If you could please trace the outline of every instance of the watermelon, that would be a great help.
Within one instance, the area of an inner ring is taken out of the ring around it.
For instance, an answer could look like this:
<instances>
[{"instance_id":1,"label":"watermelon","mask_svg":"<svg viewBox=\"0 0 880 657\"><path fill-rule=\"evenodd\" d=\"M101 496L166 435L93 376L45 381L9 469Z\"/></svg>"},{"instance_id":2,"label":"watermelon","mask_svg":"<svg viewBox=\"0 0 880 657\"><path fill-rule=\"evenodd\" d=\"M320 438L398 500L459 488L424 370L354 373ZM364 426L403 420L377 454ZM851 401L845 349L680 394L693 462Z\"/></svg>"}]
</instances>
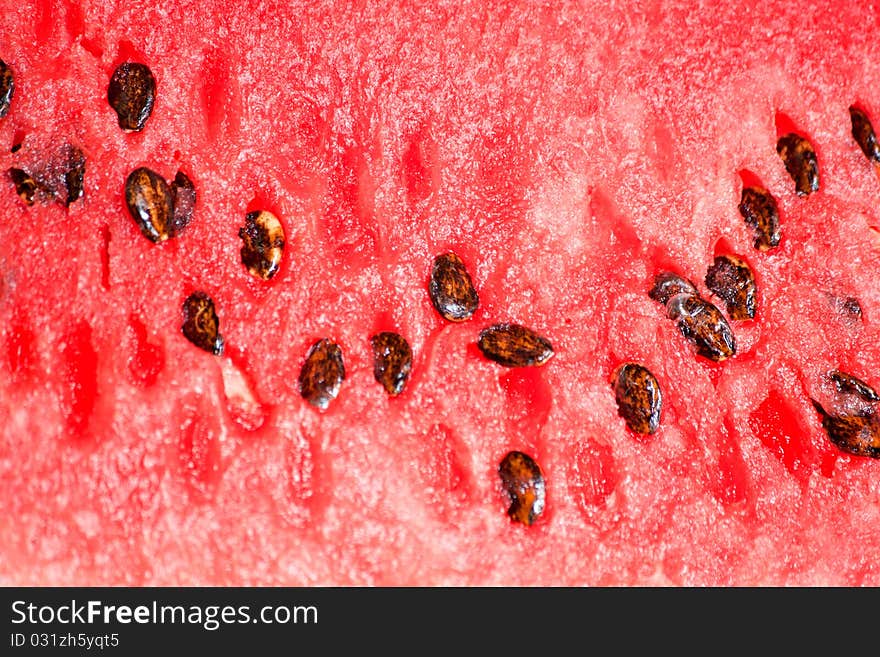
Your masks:
<instances>
[{"instance_id":1,"label":"watermelon","mask_svg":"<svg viewBox=\"0 0 880 657\"><path fill-rule=\"evenodd\" d=\"M765 3L417 2L376 3L0 0L0 174L0 535L0 582L7 585L585 586L880 585L880 433L875 390L880 383L880 263L876 123L880 121L878 15L871 4Z\"/></svg>"}]
</instances>

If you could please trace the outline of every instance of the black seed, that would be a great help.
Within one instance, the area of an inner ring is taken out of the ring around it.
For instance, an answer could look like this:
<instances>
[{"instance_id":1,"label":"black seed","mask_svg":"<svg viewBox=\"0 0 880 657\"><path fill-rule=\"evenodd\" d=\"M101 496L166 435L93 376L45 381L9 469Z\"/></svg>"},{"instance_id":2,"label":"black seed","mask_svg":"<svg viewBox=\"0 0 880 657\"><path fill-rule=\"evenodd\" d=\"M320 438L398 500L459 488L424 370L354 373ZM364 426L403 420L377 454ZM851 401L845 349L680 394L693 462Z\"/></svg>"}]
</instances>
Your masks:
<instances>
[{"instance_id":1,"label":"black seed","mask_svg":"<svg viewBox=\"0 0 880 657\"><path fill-rule=\"evenodd\" d=\"M335 343L327 339L321 339L310 348L299 375L300 392L303 398L319 409L326 409L331 401L336 398L345 377L345 370L341 348Z\"/></svg>"},{"instance_id":2,"label":"black seed","mask_svg":"<svg viewBox=\"0 0 880 657\"><path fill-rule=\"evenodd\" d=\"M849 109L851 118L852 128L852 135L857 144L868 159L876 165L880 163L880 145L878 145L875 132L871 123L866 113L852 105Z\"/></svg>"},{"instance_id":3,"label":"black seed","mask_svg":"<svg viewBox=\"0 0 880 657\"><path fill-rule=\"evenodd\" d=\"M485 329L479 335L478 346L482 353L489 359L507 367L542 366L554 355L553 347L549 341L528 328L517 324L501 323Z\"/></svg>"},{"instance_id":4,"label":"black seed","mask_svg":"<svg viewBox=\"0 0 880 657\"><path fill-rule=\"evenodd\" d=\"M224 340L219 331L219 321L213 300L204 292L197 291L191 294L185 301L182 308L183 318L182 332L191 343L208 352L217 355L222 355L224 347Z\"/></svg>"},{"instance_id":5,"label":"black seed","mask_svg":"<svg viewBox=\"0 0 880 657\"><path fill-rule=\"evenodd\" d=\"M739 210L747 225L752 228L754 235L754 247L761 251L767 251L779 245L781 237L779 212L776 200L768 190L762 187L743 187Z\"/></svg>"},{"instance_id":6,"label":"black seed","mask_svg":"<svg viewBox=\"0 0 880 657\"><path fill-rule=\"evenodd\" d=\"M869 402L880 401L880 395L869 385L856 377L838 370L835 370L829 373L829 378L834 382L835 386L839 392L847 394L854 394Z\"/></svg>"},{"instance_id":7,"label":"black seed","mask_svg":"<svg viewBox=\"0 0 880 657\"><path fill-rule=\"evenodd\" d=\"M4 118L8 113L14 94L14 77L11 68L4 62L0 59L0 119Z\"/></svg>"},{"instance_id":8,"label":"black seed","mask_svg":"<svg viewBox=\"0 0 880 657\"><path fill-rule=\"evenodd\" d=\"M125 197L129 212L145 237L156 243L169 239L172 232L173 204L173 193L163 178L151 170L145 167L140 167L129 174L125 186Z\"/></svg>"},{"instance_id":9,"label":"black seed","mask_svg":"<svg viewBox=\"0 0 880 657\"><path fill-rule=\"evenodd\" d=\"M638 434L649 435L654 433L658 429L661 417L662 405L662 397L659 383L652 373L642 365L634 363L626 363L619 366L612 376L613 387L618 408L618 413L625 421L630 430Z\"/></svg>"},{"instance_id":10,"label":"black seed","mask_svg":"<svg viewBox=\"0 0 880 657\"><path fill-rule=\"evenodd\" d=\"M665 271L657 274L654 279L653 285L649 292L650 298L664 305L673 297L679 294L684 293L698 295L695 285L689 280L671 272Z\"/></svg>"},{"instance_id":11,"label":"black seed","mask_svg":"<svg viewBox=\"0 0 880 657\"><path fill-rule=\"evenodd\" d=\"M667 305L667 316L675 320L680 331L693 345L698 355L717 362L722 361L734 355L736 351L735 337L727 321L717 307L698 296L689 294L680 294L670 299Z\"/></svg>"},{"instance_id":12,"label":"black seed","mask_svg":"<svg viewBox=\"0 0 880 657\"><path fill-rule=\"evenodd\" d=\"M149 68L142 63L122 63L114 72L108 87L108 100L110 105L117 112L119 127L128 132L143 130L153 108L156 88L155 79Z\"/></svg>"},{"instance_id":13,"label":"black seed","mask_svg":"<svg viewBox=\"0 0 880 657\"><path fill-rule=\"evenodd\" d=\"M753 319L756 313L757 297L756 285L754 275L750 267L744 260L732 255L722 255L715 257L713 266L708 269L705 281L706 285L713 293L726 302L727 313L730 318L736 320L742 320Z\"/></svg>"},{"instance_id":14,"label":"black seed","mask_svg":"<svg viewBox=\"0 0 880 657\"><path fill-rule=\"evenodd\" d=\"M269 280L278 272L285 244L285 237L282 224L274 214L265 210L261 210L248 213L245 218L245 224L239 231L239 237L244 241L240 252L242 262L252 275L263 280Z\"/></svg>"},{"instance_id":15,"label":"black seed","mask_svg":"<svg viewBox=\"0 0 880 657\"><path fill-rule=\"evenodd\" d=\"M38 188L36 181L24 170L16 168L10 168L8 171L9 176L15 186L16 192L21 199L28 205L33 205L35 194Z\"/></svg>"},{"instance_id":16,"label":"black seed","mask_svg":"<svg viewBox=\"0 0 880 657\"><path fill-rule=\"evenodd\" d=\"M835 415L829 414L816 400L811 399L814 406L822 417L822 425L831 441L840 449L853 455L880 458L880 418L872 411L868 411L858 414L847 414Z\"/></svg>"},{"instance_id":17,"label":"black seed","mask_svg":"<svg viewBox=\"0 0 880 657\"><path fill-rule=\"evenodd\" d=\"M854 317L861 318L862 316L862 309L859 300L853 297L847 297L841 301L841 309L848 314Z\"/></svg>"},{"instance_id":18,"label":"black seed","mask_svg":"<svg viewBox=\"0 0 880 657\"><path fill-rule=\"evenodd\" d=\"M396 396L402 392L408 380L412 364L412 350L405 338L395 332L382 332L370 338L374 359L374 365L373 369L375 378L385 389L389 395Z\"/></svg>"},{"instance_id":19,"label":"black seed","mask_svg":"<svg viewBox=\"0 0 880 657\"><path fill-rule=\"evenodd\" d=\"M777 145L777 152L784 163L785 167L795 184L796 193L800 196L806 196L819 189L819 174L816 153L809 141L796 133L789 133L779 138Z\"/></svg>"},{"instance_id":20,"label":"black seed","mask_svg":"<svg viewBox=\"0 0 880 657\"><path fill-rule=\"evenodd\" d=\"M437 311L447 320L457 322L466 320L473 316L479 305L479 299L471 278L462 260L455 254L450 252L437 256L434 261L429 288L429 294L432 302Z\"/></svg>"},{"instance_id":21,"label":"black seed","mask_svg":"<svg viewBox=\"0 0 880 657\"><path fill-rule=\"evenodd\" d=\"M172 198L172 218L170 230L170 236L175 236L179 234L188 226L192 219L196 200L196 191L194 185L188 176L181 171L178 171L170 187Z\"/></svg>"},{"instance_id":22,"label":"black seed","mask_svg":"<svg viewBox=\"0 0 880 657\"><path fill-rule=\"evenodd\" d=\"M14 154L21 150L23 143L19 142L14 144L13 145L10 150L11 153Z\"/></svg>"},{"instance_id":23,"label":"black seed","mask_svg":"<svg viewBox=\"0 0 880 657\"><path fill-rule=\"evenodd\" d=\"M83 196L84 188L85 165L86 161L83 153L79 148L72 146L68 146L66 156L66 165L64 175L64 185L66 189L66 199L65 204L68 206Z\"/></svg>"},{"instance_id":24,"label":"black seed","mask_svg":"<svg viewBox=\"0 0 880 657\"><path fill-rule=\"evenodd\" d=\"M529 526L543 513L546 501L546 491L545 480L540 467L530 456L518 451L511 451L504 457L499 466L498 471L505 491L511 500L507 513L512 521L519 522Z\"/></svg>"}]
</instances>

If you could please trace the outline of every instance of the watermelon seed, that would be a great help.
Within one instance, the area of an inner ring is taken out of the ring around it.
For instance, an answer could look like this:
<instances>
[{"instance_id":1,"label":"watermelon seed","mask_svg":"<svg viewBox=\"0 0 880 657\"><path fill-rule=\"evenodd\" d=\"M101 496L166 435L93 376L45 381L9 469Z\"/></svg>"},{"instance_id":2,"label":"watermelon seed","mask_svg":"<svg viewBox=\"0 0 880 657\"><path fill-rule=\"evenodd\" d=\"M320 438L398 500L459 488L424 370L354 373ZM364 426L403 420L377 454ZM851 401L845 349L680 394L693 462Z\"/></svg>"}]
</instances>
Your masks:
<instances>
[{"instance_id":1,"label":"watermelon seed","mask_svg":"<svg viewBox=\"0 0 880 657\"><path fill-rule=\"evenodd\" d=\"M817 157L814 149L809 141L796 133L788 133L779 138L777 145L777 152L784 163L785 167L795 184L795 189L798 196L806 196L819 189L819 177Z\"/></svg>"},{"instance_id":2,"label":"watermelon seed","mask_svg":"<svg viewBox=\"0 0 880 657\"><path fill-rule=\"evenodd\" d=\"M175 236L182 232L192 220L196 201L196 193L195 186L187 175L179 170L170 186L172 201L172 217L170 235Z\"/></svg>"},{"instance_id":3,"label":"watermelon seed","mask_svg":"<svg viewBox=\"0 0 880 657\"><path fill-rule=\"evenodd\" d=\"M85 157L83 153L79 148L72 146L67 146L66 169L64 175L65 185L67 192L65 205L69 205L83 196L84 188L85 164Z\"/></svg>"},{"instance_id":4,"label":"watermelon seed","mask_svg":"<svg viewBox=\"0 0 880 657\"><path fill-rule=\"evenodd\" d=\"M155 97L156 85L154 77L150 69L145 64L126 62L116 68L111 78L108 88L108 102L117 114L119 127L127 132L140 131L144 128L153 108Z\"/></svg>"},{"instance_id":5,"label":"watermelon seed","mask_svg":"<svg viewBox=\"0 0 880 657\"><path fill-rule=\"evenodd\" d=\"M299 375L299 383L301 396L312 405L322 410L326 409L331 401L336 398L345 377L345 371L341 347L327 338L320 340L313 344L308 353Z\"/></svg>"},{"instance_id":6,"label":"watermelon seed","mask_svg":"<svg viewBox=\"0 0 880 657\"><path fill-rule=\"evenodd\" d=\"M671 298L678 294L685 293L695 295L699 294L694 284L689 280L671 272L665 271L657 274L654 279L653 285L649 292L649 297L654 300L664 305L666 305Z\"/></svg>"},{"instance_id":7,"label":"watermelon seed","mask_svg":"<svg viewBox=\"0 0 880 657\"><path fill-rule=\"evenodd\" d=\"M662 409L662 397L658 379L645 367L636 363L625 363L617 367L612 376L613 387L618 408L618 413L625 421L630 430L638 434L649 435L655 433L659 426Z\"/></svg>"},{"instance_id":8,"label":"watermelon seed","mask_svg":"<svg viewBox=\"0 0 880 657\"><path fill-rule=\"evenodd\" d=\"M219 331L219 321L213 300L204 292L198 291L191 294L185 301L182 308L184 321L182 327L183 334L192 344L212 354L221 355L224 349L224 340Z\"/></svg>"},{"instance_id":9,"label":"watermelon seed","mask_svg":"<svg viewBox=\"0 0 880 657\"><path fill-rule=\"evenodd\" d=\"M274 214L265 210L249 212L245 218L245 225L239 229L239 237L244 241L240 252L242 262L252 275L263 280L269 280L278 272L285 244L285 237L282 224Z\"/></svg>"},{"instance_id":10,"label":"watermelon seed","mask_svg":"<svg viewBox=\"0 0 880 657\"><path fill-rule=\"evenodd\" d=\"M151 170L145 167L140 167L131 172L127 178L125 185L125 196L128 209L144 236L156 243L166 240L171 236L174 212L173 203L174 196L170 188L163 178Z\"/></svg>"},{"instance_id":11,"label":"watermelon seed","mask_svg":"<svg viewBox=\"0 0 880 657\"><path fill-rule=\"evenodd\" d=\"M836 370L835 370L829 373L829 377L833 382L838 391L845 394L854 394L866 401L871 402L880 401L880 396L873 388L863 381L852 375Z\"/></svg>"},{"instance_id":12,"label":"watermelon seed","mask_svg":"<svg viewBox=\"0 0 880 657\"><path fill-rule=\"evenodd\" d=\"M10 153L14 154L18 152L22 147L23 144L20 142L16 142L10 149Z\"/></svg>"},{"instance_id":13,"label":"watermelon seed","mask_svg":"<svg viewBox=\"0 0 880 657\"><path fill-rule=\"evenodd\" d=\"M856 414L831 415L815 399L811 399L815 408L822 417L822 425L831 441L842 450L858 456L866 456L874 458L880 458L880 419L872 409Z\"/></svg>"},{"instance_id":14,"label":"watermelon seed","mask_svg":"<svg viewBox=\"0 0 880 657\"><path fill-rule=\"evenodd\" d=\"M8 170L8 174L14 185L18 196L28 205L33 205L35 194L38 188L36 181L25 171L21 169L12 167Z\"/></svg>"},{"instance_id":15,"label":"watermelon seed","mask_svg":"<svg viewBox=\"0 0 880 657\"><path fill-rule=\"evenodd\" d=\"M395 332L381 332L370 338L374 359L374 377L384 388L389 395L396 396L402 392L408 380L412 364L412 350L405 338Z\"/></svg>"},{"instance_id":16,"label":"watermelon seed","mask_svg":"<svg viewBox=\"0 0 880 657\"><path fill-rule=\"evenodd\" d=\"M880 165L880 147L877 142L876 135L872 125L868 117L865 112L852 105L849 109L852 127L851 131L853 137L857 144L868 159L876 165Z\"/></svg>"},{"instance_id":17,"label":"watermelon seed","mask_svg":"<svg viewBox=\"0 0 880 657\"><path fill-rule=\"evenodd\" d=\"M502 323L484 329L479 336L478 347L486 357L506 367L542 366L554 355L553 347L547 339L539 335L531 329L518 324Z\"/></svg>"},{"instance_id":18,"label":"watermelon seed","mask_svg":"<svg viewBox=\"0 0 880 657\"><path fill-rule=\"evenodd\" d=\"M505 491L511 500L507 513L511 520L530 526L543 512L546 500L546 490L544 476L539 466L530 456L518 451L510 451L500 463L498 471Z\"/></svg>"},{"instance_id":19,"label":"watermelon seed","mask_svg":"<svg viewBox=\"0 0 880 657\"><path fill-rule=\"evenodd\" d=\"M11 68L4 62L0 59L0 119L4 118L8 113L14 93L14 77Z\"/></svg>"},{"instance_id":20,"label":"watermelon seed","mask_svg":"<svg viewBox=\"0 0 880 657\"><path fill-rule=\"evenodd\" d=\"M747 225L752 228L754 235L754 247L761 251L767 251L777 246L780 241L780 222L777 202L770 192L765 188L757 186L743 188L741 199L738 208Z\"/></svg>"},{"instance_id":21,"label":"watermelon seed","mask_svg":"<svg viewBox=\"0 0 880 657\"><path fill-rule=\"evenodd\" d=\"M429 295L434 306L441 316L449 321L458 322L466 320L473 316L479 305L479 299L471 278L461 258L454 253L449 252L436 257L433 264L431 278L429 285Z\"/></svg>"},{"instance_id":22,"label":"watermelon seed","mask_svg":"<svg viewBox=\"0 0 880 657\"><path fill-rule=\"evenodd\" d=\"M716 256L712 266L708 269L705 281L708 288L717 296L725 301L728 316L735 320L744 320L753 319L756 313L757 295L756 283L753 272L747 263L739 257L731 255Z\"/></svg>"},{"instance_id":23,"label":"watermelon seed","mask_svg":"<svg viewBox=\"0 0 880 657\"><path fill-rule=\"evenodd\" d=\"M695 348L697 354L713 361L720 362L734 355L736 351L736 345L733 333L727 321L717 307L697 295L682 293L670 299L667 305L667 317L676 320L678 329Z\"/></svg>"}]
</instances>

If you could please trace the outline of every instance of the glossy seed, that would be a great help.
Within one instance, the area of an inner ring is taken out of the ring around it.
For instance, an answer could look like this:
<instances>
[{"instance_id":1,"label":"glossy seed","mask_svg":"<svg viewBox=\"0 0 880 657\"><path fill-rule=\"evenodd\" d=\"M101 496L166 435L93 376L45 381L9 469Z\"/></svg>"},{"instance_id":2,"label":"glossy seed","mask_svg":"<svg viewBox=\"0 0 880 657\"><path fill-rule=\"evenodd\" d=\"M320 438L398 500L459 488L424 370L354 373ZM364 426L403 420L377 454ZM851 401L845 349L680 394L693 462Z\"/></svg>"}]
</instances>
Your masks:
<instances>
[{"instance_id":1,"label":"glossy seed","mask_svg":"<svg viewBox=\"0 0 880 657\"><path fill-rule=\"evenodd\" d=\"M8 114L14 94L15 85L14 84L14 77L11 68L4 62L0 59L0 120Z\"/></svg>"},{"instance_id":2,"label":"glossy seed","mask_svg":"<svg viewBox=\"0 0 880 657\"><path fill-rule=\"evenodd\" d=\"M173 195L171 189L162 177L146 167L140 167L130 173L125 183L125 198L129 212L145 237L157 243L168 239L172 235L173 205Z\"/></svg>"},{"instance_id":3,"label":"glossy seed","mask_svg":"<svg viewBox=\"0 0 880 657\"><path fill-rule=\"evenodd\" d=\"M117 67L112 76L108 88L108 102L117 114L119 127L127 132L138 131L143 129L152 111L155 99L156 85L153 74L145 64L126 62Z\"/></svg>"},{"instance_id":4,"label":"glossy seed","mask_svg":"<svg viewBox=\"0 0 880 657\"><path fill-rule=\"evenodd\" d=\"M38 186L35 180L26 171L16 168L9 168L8 174L14 185L18 196L28 205L32 205L34 201L35 196Z\"/></svg>"},{"instance_id":5,"label":"glossy seed","mask_svg":"<svg viewBox=\"0 0 880 657\"><path fill-rule=\"evenodd\" d=\"M441 316L449 321L458 322L466 320L473 316L479 305L479 299L470 275L460 257L450 252L437 256L434 261L429 286L429 295L434 306Z\"/></svg>"},{"instance_id":6,"label":"glossy seed","mask_svg":"<svg viewBox=\"0 0 880 657\"><path fill-rule=\"evenodd\" d=\"M730 318L736 320L747 320L755 317L757 302L757 290L754 275L748 264L740 258L732 255L723 255L715 257L713 265L708 269L705 279L706 286L717 296L725 301L727 313Z\"/></svg>"},{"instance_id":7,"label":"glossy seed","mask_svg":"<svg viewBox=\"0 0 880 657\"><path fill-rule=\"evenodd\" d=\"M667 316L675 321L680 332L694 347L697 354L713 361L720 362L734 355L736 351L735 337L727 321L719 309L711 303L696 295L680 294L670 299L667 305Z\"/></svg>"},{"instance_id":8,"label":"glossy seed","mask_svg":"<svg viewBox=\"0 0 880 657\"><path fill-rule=\"evenodd\" d=\"M170 236L175 236L179 234L188 226L192 219L196 201L196 193L195 186L187 175L179 170L170 186L172 201L172 218L170 230Z\"/></svg>"},{"instance_id":9,"label":"glossy seed","mask_svg":"<svg viewBox=\"0 0 880 657\"><path fill-rule=\"evenodd\" d=\"M546 489L544 477L540 467L531 457L524 453L517 451L510 451L500 463L498 471L505 491L511 500L507 513L511 520L529 526L543 513L546 501Z\"/></svg>"},{"instance_id":10,"label":"glossy seed","mask_svg":"<svg viewBox=\"0 0 880 657\"><path fill-rule=\"evenodd\" d=\"M269 280L278 272L285 244L285 236L282 224L274 214L265 210L249 212L245 218L245 225L239 229L239 235L243 243L240 253L242 262L252 275L263 280Z\"/></svg>"},{"instance_id":11,"label":"glossy seed","mask_svg":"<svg viewBox=\"0 0 880 657\"><path fill-rule=\"evenodd\" d=\"M779 138L777 145L777 151L794 183L797 195L806 196L819 190L819 174L816 153L809 141L796 133L789 133Z\"/></svg>"},{"instance_id":12,"label":"glossy seed","mask_svg":"<svg viewBox=\"0 0 880 657\"><path fill-rule=\"evenodd\" d=\"M829 377L833 382L839 392L847 394L855 394L864 400L869 402L880 401L880 395L869 385L856 377L838 370L835 370L829 373Z\"/></svg>"},{"instance_id":13,"label":"glossy seed","mask_svg":"<svg viewBox=\"0 0 880 657\"><path fill-rule=\"evenodd\" d=\"M669 271L664 271L657 274L654 279L652 287L649 291L650 298L664 305L673 297L679 294L684 293L698 295L696 287L690 280Z\"/></svg>"},{"instance_id":14,"label":"glossy seed","mask_svg":"<svg viewBox=\"0 0 880 657\"><path fill-rule=\"evenodd\" d=\"M339 345L327 339L321 339L310 348L300 372L299 378L300 392L302 397L314 406L322 410L326 409L331 401L336 398L345 378L345 371L341 349Z\"/></svg>"},{"instance_id":15,"label":"glossy seed","mask_svg":"<svg viewBox=\"0 0 880 657\"><path fill-rule=\"evenodd\" d=\"M553 348L550 342L529 328L516 324L502 323L484 329L479 336L478 347L487 358L506 367L540 366L546 363L554 354Z\"/></svg>"},{"instance_id":16,"label":"glossy seed","mask_svg":"<svg viewBox=\"0 0 880 657\"><path fill-rule=\"evenodd\" d=\"M66 150L66 162L64 174L64 185L66 189L66 197L65 204L68 206L75 201L82 197L84 192L84 181L86 166L85 154L78 148L70 145Z\"/></svg>"},{"instance_id":17,"label":"glossy seed","mask_svg":"<svg viewBox=\"0 0 880 657\"><path fill-rule=\"evenodd\" d=\"M829 414L816 400L811 399L814 406L822 417L822 425L832 443L842 450L857 456L865 456L873 458L880 458L880 418L871 410L860 414L847 414L835 415Z\"/></svg>"},{"instance_id":18,"label":"glossy seed","mask_svg":"<svg viewBox=\"0 0 880 657\"><path fill-rule=\"evenodd\" d=\"M638 434L649 435L655 433L659 426L662 408L662 397L658 379L645 367L636 363L624 363L617 368L612 376L613 387L618 408L618 413L625 421L630 430Z\"/></svg>"},{"instance_id":19,"label":"glossy seed","mask_svg":"<svg viewBox=\"0 0 880 657\"><path fill-rule=\"evenodd\" d=\"M853 138L864 154L870 161L876 165L880 165L880 145L878 145L875 132L866 112L852 105L849 109L852 127L851 131Z\"/></svg>"},{"instance_id":20,"label":"glossy seed","mask_svg":"<svg viewBox=\"0 0 880 657\"><path fill-rule=\"evenodd\" d=\"M767 251L779 245L781 237L780 222L777 202L771 193L762 186L744 187L738 208L747 225L752 228L754 237L754 247L761 251Z\"/></svg>"},{"instance_id":21,"label":"glossy seed","mask_svg":"<svg viewBox=\"0 0 880 657\"><path fill-rule=\"evenodd\" d=\"M373 370L376 381L380 383L389 395L396 396L402 392L408 380L412 364L412 350L405 338L395 332L382 332L373 336L370 340L374 358Z\"/></svg>"},{"instance_id":22,"label":"glossy seed","mask_svg":"<svg viewBox=\"0 0 880 657\"><path fill-rule=\"evenodd\" d=\"M189 341L196 346L212 354L222 355L224 347L224 340L219 331L219 319L216 313L214 302L206 293L198 291L191 294L185 301L182 308L183 319L182 332Z\"/></svg>"}]
</instances>

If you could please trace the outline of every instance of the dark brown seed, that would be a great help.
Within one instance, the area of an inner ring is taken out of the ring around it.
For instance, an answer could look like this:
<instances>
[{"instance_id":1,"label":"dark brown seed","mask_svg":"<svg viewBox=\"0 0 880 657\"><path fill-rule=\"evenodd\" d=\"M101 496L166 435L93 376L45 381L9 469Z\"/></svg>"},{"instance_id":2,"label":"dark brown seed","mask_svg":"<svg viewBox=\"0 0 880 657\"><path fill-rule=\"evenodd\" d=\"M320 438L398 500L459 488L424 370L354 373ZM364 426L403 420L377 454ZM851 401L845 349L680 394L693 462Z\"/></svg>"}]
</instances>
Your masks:
<instances>
[{"instance_id":1,"label":"dark brown seed","mask_svg":"<svg viewBox=\"0 0 880 657\"><path fill-rule=\"evenodd\" d=\"M698 292L694 284L690 280L671 272L665 271L657 274L654 279L653 285L649 292L650 298L664 305L673 297L682 293L692 294L698 296Z\"/></svg>"},{"instance_id":2,"label":"dark brown seed","mask_svg":"<svg viewBox=\"0 0 880 657\"><path fill-rule=\"evenodd\" d=\"M441 316L450 321L457 322L466 320L473 316L479 305L479 299L471 278L462 260L455 254L450 252L437 256L434 261L429 288L429 292L432 303Z\"/></svg>"},{"instance_id":3,"label":"dark brown seed","mask_svg":"<svg viewBox=\"0 0 880 657\"><path fill-rule=\"evenodd\" d=\"M66 199L65 204L68 206L83 196L84 186L85 166L86 162L84 154L80 149L70 145L67 149L66 164L64 175L64 185L66 189Z\"/></svg>"},{"instance_id":4,"label":"dark brown seed","mask_svg":"<svg viewBox=\"0 0 880 657\"><path fill-rule=\"evenodd\" d=\"M182 327L183 334L191 343L208 352L217 355L222 355L224 347L224 340L219 331L219 321L213 300L206 293L198 291L191 294L185 301L182 308L184 321Z\"/></svg>"},{"instance_id":5,"label":"dark brown seed","mask_svg":"<svg viewBox=\"0 0 880 657\"><path fill-rule=\"evenodd\" d=\"M748 264L740 258L732 255L723 255L715 257L713 266L708 269L705 281L706 285L713 293L726 302L727 313L730 318L736 320L744 320L753 319L756 313L757 293L754 275Z\"/></svg>"},{"instance_id":6,"label":"dark brown seed","mask_svg":"<svg viewBox=\"0 0 880 657\"><path fill-rule=\"evenodd\" d=\"M163 178L151 170L145 167L140 167L129 174L125 186L125 197L129 212L144 236L156 243L166 240L171 236L173 215L173 193Z\"/></svg>"},{"instance_id":7,"label":"dark brown seed","mask_svg":"<svg viewBox=\"0 0 880 657\"><path fill-rule=\"evenodd\" d=\"M113 74L108 87L108 99L109 103L117 113L119 126L127 132L138 131L143 129L152 111L155 98L156 85L154 77L149 68L145 64L127 62L117 67Z\"/></svg>"},{"instance_id":8,"label":"dark brown seed","mask_svg":"<svg viewBox=\"0 0 880 657\"><path fill-rule=\"evenodd\" d=\"M852 126L852 135L857 144L868 159L876 165L880 165L880 145L878 145L875 132L871 123L866 113L852 105L849 109Z\"/></svg>"},{"instance_id":9,"label":"dark brown seed","mask_svg":"<svg viewBox=\"0 0 880 657\"><path fill-rule=\"evenodd\" d=\"M819 174L816 153L809 141L796 133L789 133L779 138L777 145L777 152L784 163L785 167L795 184L796 193L800 196L806 196L819 189Z\"/></svg>"},{"instance_id":10,"label":"dark brown seed","mask_svg":"<svg viewBox=\"0 0 880 657\"><path fill-rule=\"evenodd\" d=\"M374 365L373 369L375 378L385 389L389 395L396 396L402 392L408 380L412 364L412 350L405 338L395 332L382 332L375 335L370 339L374 358Z\"/></svg>"},{"instance_id":11,"label":"dark brown seed","mask_svg":"<svg viewBox=\"0 0 880 657\"><path fill-rule=\"evenodd\" d=\"M739 210L747 225L752 228L754 236L754 247L761 251L767 251L779 245L781 237L780 222L777 202L770 192L762 186L743 187Z\"/></svg>"},{"instance_id":12,"label":"dark brown seed","mask_svg":"<svg viewBox=\"0 0 880 657\"><path fill-rule=\"evenodd\" d=\"M866 456L874 458L880 458L880 418L872 411L868 411L858 414L850 414L834 415L830 414L815 400L811 400L814 406L822 417L822 425L832 443L844 451L859 456Z\"/></svg>"},{"instance_id":13,"label":"dark brown seed","mask_svg":"<svg viewBox=\"0 0 880 657\"><path fill-rule=\"evenodd\" d=\"M835 370L829 373L829 378L834 382L835 386L839 392L847 394L854 394L869 402L880 401L880 395L869 385L856 377L837 370Z\"/></svg>"},{"instance_id":14,"label":"dark brown seed","mask_svg":"<svg viewBox=\"0 0 880 657\"><path fill-rule=\"evenodd\" d=\"M300 390L302 397L314 406L322 410L326 409L331 401L336 398L345 377L345 370L341 348L335 343L327 339L321 339L312 346L309 351L300 372L299 379Z\"/></svg>"},{"instance_id":15,"label":"dark brown seed","mask_svg":"<svg viewBox=\"0 0 880 657\"><path fill-rule=\"evenodd\" d=\"M518 451L510 451L500 463L498 471L505 491L511 500L507 513L512 521L519 522L529 526L543 513L546 501L546 488L543 474L539 466L530 456Z\"/></svg>"},{"instance_id":16,"label":"dark brown seed","mask_svg":"<svg viewBox=\"0 0 880 657\"><path fill-rule=\"evenodd\" d=\"M11 68L4 62L0 59L0 119L4 118L8 113L14 93L14 77Z\"/></svg>"},{"instance_id":17,"label":"dark brown seed","mask_svg":"<svg viewBox=\"0 0 880 657\"><path fill-rule=\"evenodd\" d=\"M28 205L32 205L34 201L35 196L38 186L35 180L28 173L21 169L11 167L8 171L9 176L15 186L16 192L21 199Z\"/></svg>"},{"instance_id":18,"label":"dark brown seed","mask_svg":"<svg viewBox=\"0 0 880 657\"><path fill-rule=\"evenodd\" d=\"M649 435L655 433L659 426L662 408L662 397L659 383L652 373L642 365L634 363L626 363L619 366L612 376L613 387L618 408L618 413L625 421L630 430L638 434Z\"/></svg>"},{"instance_id":19,"label":"dark brown seed","mask_svg":"<svg viewBox=\"0 0 880 657\"><path fill-rule=\"evenodd\" d=\"M713 361L720 362L734 355L736 351L735 337L727 321L718 308L711 303L695 295L679 294L671 299L667 305L667 316L675 320L680 331L693 345L697 354Z\"/></svg>"},{"instance_id":20,"label":"dark brown seed","mask_svg":"<svg viewBox=\"0 0 880 657\"><path fill-rule=\"evenodd\" d=\"M261 210L248 213L245 218L245 224L239 231L239 237L244 241L240 252L242 262L252 275L263 280L269 280L278 272L285 244L285 237L282 224L274 214L265 210Z\"/></svg>"},{"instance_id":21,"label":"dark brown seed","mask_svg":"<svg viewBox=\"0 0 880 657\"><path fill-rule=\"evenodd\" d=\"M478 346L482 353L489 359L507 367L542 366L554 355L553 347L549 341L528 328L517 324L501 323L485 329L479 335Z\"/></svg>"},{"instance_id":22,"label":"dark brown seed","mask_svg":"<svg viewBox=\"0 0 880 657\"><path fill-rule=\"evenodd\" d=\"M188 176L181 171L178 171L170 187L172 198L172 204L173 212L170 232L172 237L179 234L188 226L192 219L196 200L196 191L194 185Z\"/></svg>"}]
</instances>

